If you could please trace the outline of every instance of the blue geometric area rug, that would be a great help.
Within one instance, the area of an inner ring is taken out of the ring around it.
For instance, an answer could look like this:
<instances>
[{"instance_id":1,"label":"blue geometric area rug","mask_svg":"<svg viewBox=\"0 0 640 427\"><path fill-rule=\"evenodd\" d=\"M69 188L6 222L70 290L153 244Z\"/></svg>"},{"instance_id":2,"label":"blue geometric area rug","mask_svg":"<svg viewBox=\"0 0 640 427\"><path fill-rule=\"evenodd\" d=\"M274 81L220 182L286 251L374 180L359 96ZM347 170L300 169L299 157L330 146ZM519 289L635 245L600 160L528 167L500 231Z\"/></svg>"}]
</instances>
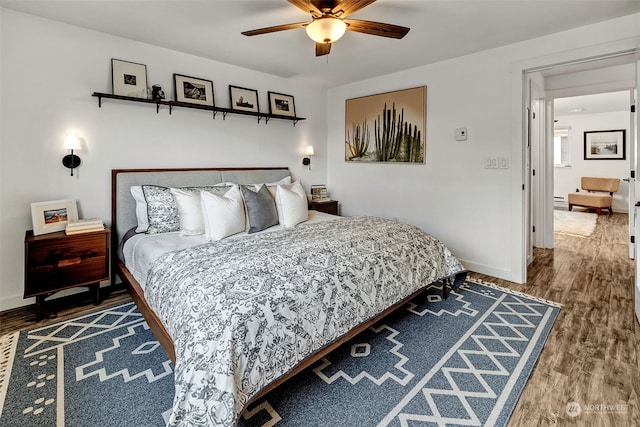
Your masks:
<instances>
[{"instance_id":1,"label":"blue geometric area rug","mask_svg":"<svg viewBox=\"0 0 640 427\"><path fill-rule=\"evenodd\" d=\"M481 282L468 281L456 292L452 292L447 300L441 299L441 285L434 285L412 301L249 407L242 415L238 425L242 427L274 426L278 427L422 426L448 425L505 426L542 349L560 309L557 304ZM133 304L124 305L42 328L3 337L0 346L0 426L163 426L170 412L173 396L173 367Z\"/></svg>"},{"instance_id":2,"label":"blue geometric area rug","mask_svg":"<svg viewBox=\"0 0 640 427\"><path fill-rule=\"evenodd\" d=\"M65 426L91 427L96 426L164 426L163 413L171 407L174 393L173 366L155 338L133 302L44 327L0 337L0 427Z\"/></svg>"}]
</instances>

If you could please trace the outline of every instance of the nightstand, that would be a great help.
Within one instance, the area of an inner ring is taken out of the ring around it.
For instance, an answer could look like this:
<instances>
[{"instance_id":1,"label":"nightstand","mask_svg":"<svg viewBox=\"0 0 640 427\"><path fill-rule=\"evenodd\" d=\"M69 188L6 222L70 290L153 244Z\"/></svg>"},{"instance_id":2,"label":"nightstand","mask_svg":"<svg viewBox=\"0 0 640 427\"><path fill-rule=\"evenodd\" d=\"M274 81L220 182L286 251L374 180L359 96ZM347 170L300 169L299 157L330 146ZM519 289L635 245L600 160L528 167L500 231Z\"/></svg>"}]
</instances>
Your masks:
<instances>
[{"instance_id":1,"label":"nightstand","mask_svg":"<svg viewBox=\"0 0 640 427\"><path fill-rule=\"evenodd\" d=\"M32 230L26 231L25 242L25 277L24 298L36 296L36 320L41 320L44 301L46 297L61 290L81 286L89 286L93 292L95 304L100 304L100 294L99 283L109 279L110 230L106 229L98 231L72 235L66 235L64 231L34 236Z\"/></svg>"},{"instance_id":2,"label":"nightstand","mask_svg":"<svg viewBox=\"0 0 640 427\"><path fill-rule=\"evenodd\" d=\"M329 214L338 215L338 201L332 200L327 201L311 201L309 204L309 209L311 209Z\"/></svg>"}]
</instances>

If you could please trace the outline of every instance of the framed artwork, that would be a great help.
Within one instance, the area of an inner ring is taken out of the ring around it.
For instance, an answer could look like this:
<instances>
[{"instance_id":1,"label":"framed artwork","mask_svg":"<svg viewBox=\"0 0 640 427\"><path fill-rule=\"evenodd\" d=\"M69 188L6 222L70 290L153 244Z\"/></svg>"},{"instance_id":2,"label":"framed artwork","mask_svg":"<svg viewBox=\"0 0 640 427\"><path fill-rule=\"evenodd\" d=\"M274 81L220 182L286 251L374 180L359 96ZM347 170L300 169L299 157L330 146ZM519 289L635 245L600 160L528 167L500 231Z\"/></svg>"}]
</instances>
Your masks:
<instances>
[{"instance_id":1,"label":"framed artwork","mask_svg":"<svg viewBox=\"0 0 640 427\"><path fill-rule=\"evenodd\" d=\"M174 79L175 101L208 106L214 106L214 100L213 85L212 81L178 74L174 74Z\"/></svg>"},{"instance_id":2,"label":"framed artwork","mask_svg":"<svg viewBox=\"0 0 640 427\"><path fill-rule=\"evenodd\" d=\"M373 162L421 164L425 164L426 132L426 104L427 86L413 88L350 99L345 100L345 162Z\"/></svg>"},{"instance_id":3,"label":"framed artwork","mask_svg":"<svg viewBox=\"0 0 640 427\"><path fill-rule=\"evenodd\" d=\"M625 130L610 130L606 131L584 131L584 160L622 160L626 159L626 145Z\"/></svg>"},{"instance_id":4,"label":"framed artwork","mask_svg":"<svg viewBox=\"0 0 640 427\"><path fill-rule=\"evenodd\" d=\"M233 110L255 112L259 112L258 99L258 94L257 90L249 89L230 85L229 88L231 108Z\"/></svg>"},{"instance_id":5,"label":"framed artwork","mask_svg":"<svg viewBox=\"0 0 640 427\"><path fill-rule=\"evenodd\" d=\"M125 96L139 98L147 98L147 76L146 65L116 59L112 59L112 86L114 95Z\"/></svg>"},{"instance_id":6,"label":"framed artwork","mask_svg":"<svg viewBox=\"0 0 640 427\"><path fill-rule=\"evenodd\" d=\"M268 93L269 103L269 113L275 115L287 116L292 117L296 117L294 101L294 97L290 95L282 94L269 91Z\"/></svg>"},{"instance_id":7,"label":"framed artwork","mask_svg":"<svg viewBox=\"0 0 640 427\"><path fill-rule=\"evenodd\" d=\"M76 201L71 199L59 200L31 203L31 210L34 236L64 230L68 221L77 221L78 217Z\"/></svg>"}]
</instances>

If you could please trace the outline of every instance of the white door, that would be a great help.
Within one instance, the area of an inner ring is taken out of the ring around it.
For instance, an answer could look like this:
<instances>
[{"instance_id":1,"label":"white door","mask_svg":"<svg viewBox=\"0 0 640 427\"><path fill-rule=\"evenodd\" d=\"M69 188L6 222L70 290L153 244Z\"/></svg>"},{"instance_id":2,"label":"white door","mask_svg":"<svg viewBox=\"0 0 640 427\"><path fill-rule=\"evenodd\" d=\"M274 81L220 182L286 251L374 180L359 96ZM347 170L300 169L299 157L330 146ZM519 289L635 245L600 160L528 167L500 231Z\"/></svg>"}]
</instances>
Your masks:
<instances>
[{"instance_id":1,"label":"white door","mask_svg":"<svg viewBox=\"0 0 640 427\"><path fill-rule=\"evenodd\" d=\"M635 163L632 167L637 173L640 169L638 167L638 145L639 139L637 135L640 128L640 115L637 111L638 107L638 96L640 93L640 51L636 51L636 87L635 92L632 96L635 100L631 115L631 119L630 144L633 148L635 156ZM635 290L634 294L635 298L635 311L638 322L640 322L640 256L636 255L636 263ZM636 214L636 221L632 222L637 225L633 235L639 236L638 231L640 228L640 218L637 211L638 209L629 210ZM630 194L630 204L634 204L634 202L640 200L635 193L635 185L633 185L634 189L633 195ZM631 181L634 179L630 179L630 187L632 187Z\"/></svg>"},{"instance_id":2,"label":"white door","mask_svg":"<svg viewBox=\"0 0 640 427\"><path fill-rule=\"evenodd\" d=\"M525 229L529 231L526 233L526 247L527 251L526 256L526 264L527 266L533 262L533 245L535 230L533 223L533 217L531 208L533 193L532 189L531 162L532 147L531 146L532 122L532 118L534 114L531 109L531 102L527 108L527 142L525 156L526 154L526 175L525 188L528 189L525 196L526 204L525 202L526 214Z\"/></svg>"},{"instance_id":3,"label":"white door","mask_svg":"<svg viewBox=\"0 0 640 427\"><path fill-rule=\"evenodd\" d=\"M526 137L524 175L524 209L525 215L524 222L525 258L525 265L524 274L526 279L526 268L533 260L532 211L531 206L533 193L531 189L531 100L531 80L530 76L526 76L525 96L526 104L526 112L525 121Z\"/></svg>"},{"instance_id":4,"label":"white door","mask_svg":"<svg viewBox=\"0 0 640 427\"><path fill-rule=\"evenodd\" d=\"M630 169L629 178L625 179L628 183L628 205L629 251L629 256L632 260L636 258L636 245L635 241L636 231L636 221L635 217L636 213L635 205L636 201L636 180L635 175L638 171L637 166L637 157L634 106L630 110L630 119L629 146L629 155ZM630 92L630 105L635 106L635 90L631 89Z\"/></svg>"},{"instance_id":5,"label":"white door","mask_svg":"<svg viewBox=\"0 0 640 427\"><path fill-rule=\"evenodd\" d=\"M530 105L530 115L529 119L530 129L529 135L530 141L530 162L531 164L530 185L532 196L532 204L531 208L532 214L531 220L532 240L532 246L543 248L544 246L542 239L544 235L543 208L543 194L541 186L542 182L543 172L542 164L544 143L542 145L541 132L539 123L543 122L540 112L540 106L542 101L539 99L532 99Z\"/></svg>"}]
</instances>

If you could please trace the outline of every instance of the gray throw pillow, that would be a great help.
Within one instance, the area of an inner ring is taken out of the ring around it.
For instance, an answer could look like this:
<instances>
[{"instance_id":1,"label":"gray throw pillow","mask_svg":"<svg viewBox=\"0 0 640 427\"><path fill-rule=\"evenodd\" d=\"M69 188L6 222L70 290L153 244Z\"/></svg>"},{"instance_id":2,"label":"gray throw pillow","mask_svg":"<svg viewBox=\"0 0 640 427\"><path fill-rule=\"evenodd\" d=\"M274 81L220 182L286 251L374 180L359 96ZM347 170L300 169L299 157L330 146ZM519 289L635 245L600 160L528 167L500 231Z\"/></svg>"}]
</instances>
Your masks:
<instances>
[{"instance_id":1,"label":"gray throw pillow","mask_svg":"<svg viewBox=\"0 0 640 427\"><path fill-rule=\"evenodd\" d=\"M278 217L275 202L266 185L262 185L259 190L255 192L247 186L241 186L242 194L247 211L250 227L248 231L249 234L257 232L278 224Z\"/></svg>"}]
</instances>

